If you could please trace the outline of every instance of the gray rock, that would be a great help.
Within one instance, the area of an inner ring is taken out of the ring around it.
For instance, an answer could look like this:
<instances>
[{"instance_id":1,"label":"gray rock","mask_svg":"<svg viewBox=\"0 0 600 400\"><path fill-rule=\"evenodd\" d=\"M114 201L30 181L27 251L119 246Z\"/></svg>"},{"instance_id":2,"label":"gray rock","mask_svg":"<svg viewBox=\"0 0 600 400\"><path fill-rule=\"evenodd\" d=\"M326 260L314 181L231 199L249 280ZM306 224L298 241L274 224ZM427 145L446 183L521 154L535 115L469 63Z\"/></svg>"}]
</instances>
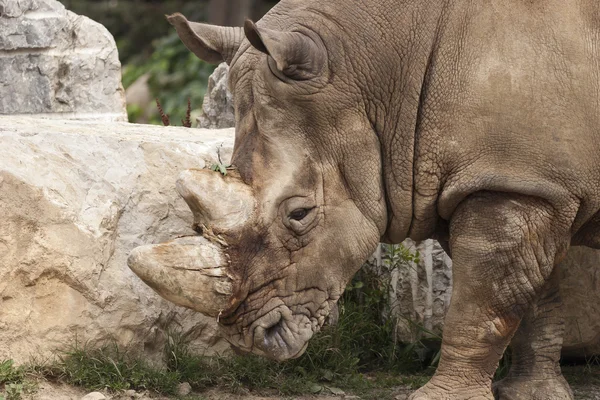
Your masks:
<instances>
[{"instance_id":1,"label":"gray rock","mask_svg":"<svg viewBox=\"0 0 600 400\"><path fill-rule=\"evenodd\" d=\"M452 288L452 262L437 242L429 239L416 245L412 240L407 240L403 244L414 252L419 251L420 263L404 263L390 271L390 308L392 313L398 320L397 332L399 340L406 342L414 342L431 336L428 332L441 337L443 330L443 320L450 303ZM600 354L600 291L600 251L582 247L572 247L565 258L559 265L561 276L561 292L564 303L564 312L566 327L563 349L563 356L580 358Z\"/></svg>"},{"instance_id":2,"label":"gray rock","mask_svg":"<svg viewBox=\"0 0 600 400\"><path fill-rule=\"evenodd\" d=\"M0 87L0 114L35 114L47 117L127 121L124 93L121 83L121 67L114 39L104 27L86 17L79 16L65 9L61 3L55 0L0 0Z\"/></svg>"},{"instance_id":3,"label":"gray rock","mask_svg":"<svg viewBox=\"0 0 600 400\"><path fill-rule=\"evenodd\" d=\"M417 244L409 239L403 243L413 253L418 251L420 255L420 263L409 262L405 267L395 268L391 274L390 297L392 302L391 307L392 312L398 320L397 332L399 340L406 342L412 342L417 341L424 337L430 336L426 331L441 335L444 317L450 302L452 286L452 261L444 252L439 244L432 240L427 240Z\"/></svg>"},{"instance_id":4,"label":"gray rock","mask_svg":"<svg viewBox=\"0 0 600 400\"><path fill-rule=\"evenodd\" d=\"M197 120L199 128L216 129L235 127L235 120L233 104L233 97L228 88L228 74L229 68L226 63L221 63L209 78L207 91L204 100L202 110L202 114Z\"/></svg>"},{"instance_id":5,"label":"gray rock","mask_svg":"<svg viewBox=\"0 0 600 400\"><path fill-rule=\"evenodd\" d=\"M156 360L161 358L167 329L192 333L192 350L221 352L229 347L217 336L216 321L162 299L128 269L126 259L132 249L142 244L163 242L178 236L193 234L191 211L175 191L175 182L182 169L201 168L216 162L218 148L225 163L233 144L233 130L216 131L119 123L68 121L7 116L0 116L0 243L0 359L13 359L18 362L27 362L33 354L41 358L51 357L53 351L73 344L75 340L92 346L111 340Z\"/></svg>"}]
</instances>

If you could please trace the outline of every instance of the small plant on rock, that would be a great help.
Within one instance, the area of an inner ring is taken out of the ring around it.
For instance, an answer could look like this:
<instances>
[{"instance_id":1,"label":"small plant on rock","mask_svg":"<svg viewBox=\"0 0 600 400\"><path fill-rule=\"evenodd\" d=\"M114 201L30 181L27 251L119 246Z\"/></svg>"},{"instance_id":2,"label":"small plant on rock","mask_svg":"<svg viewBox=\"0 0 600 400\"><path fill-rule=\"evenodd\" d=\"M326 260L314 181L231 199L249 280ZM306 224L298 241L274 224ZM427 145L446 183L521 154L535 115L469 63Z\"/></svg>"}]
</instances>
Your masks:
<instances>
[{"instance_id":1,"label":"small plant on rock","mask_svg":"<svg viewBox=\"0 0 600 400\"><path fill-rule=\"evenodd\" d=\"M226 176L227 174L227 170L232 168L233 167L229 164L223 163L222 159L221 158L221 150L222 146L220 146L217 150L217 154L218 162L213 164L209 167L212 171L220 172L222 175Z\"/></svg>"}]
</instances>

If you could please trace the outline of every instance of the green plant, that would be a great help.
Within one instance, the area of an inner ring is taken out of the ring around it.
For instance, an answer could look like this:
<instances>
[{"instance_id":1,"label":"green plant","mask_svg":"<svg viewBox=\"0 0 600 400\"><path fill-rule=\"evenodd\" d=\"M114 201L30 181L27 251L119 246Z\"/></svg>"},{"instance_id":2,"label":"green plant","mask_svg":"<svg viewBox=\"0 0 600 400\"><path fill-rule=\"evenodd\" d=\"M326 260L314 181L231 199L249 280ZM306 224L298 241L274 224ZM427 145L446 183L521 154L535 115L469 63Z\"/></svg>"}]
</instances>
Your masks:
<instances>
[{"instance_id":1,"label":"green plant","mask_svg":"<svg viewBox=\"0 0 600 400\"><path fill-rule=\"evenodd\" d=\"M15 367L13 360L5 360L0 363L0 385L17 384L22 383L25 377L25 371L23 367Z\"/></svg>"},{"instance_id":2,"label":"green plant","mask_svg":"<svg viewBox=\"0 0 600 400\"><path fill-rule=\"evenodd\" d=\"M218 159L217 163L212 164L209 168L213 171L218 172L225 176L227 175L227 170L232 168L233 167L229 164L224 163L221 158L221 150L222 146L221 146L217 148L217 155Z\"/></svg>"},{"instance_id":3,"label":"green plant","mask_svg":"<svg viewBox=\"0 0 600 400\"><path fill-rule=\"evenodd\" d=\"M383 256L384 264L388 269L392 269L400 267L404 267L411 263L419 264L420 260L420 255L419 251L411 252L413 251L402 244L382 244L383 248Z\"/></svg>"},{"instance_id":4,"label":"green plant","mask_svg":"<svg viewBox=\"0 0 600 400\"><path fill-rule=\"evenodd\" d=\"M35 383L27 379L28 368L22 366L18 367L15 366L13 360L5 360L0 363L0 385L4 385L4 395L0 395L0 400L17 400L21 399L23 395L29 394L35 392L37 387Z\"/></svg>"},{"instance_id":5,"label":"green plant","mask_svg":"<svg viewBox=\"0 0 600 400\"><path fill-rule=\"evenodd\" d=\"M91 390L98 390L107 388L115 391L131 389L140 390L150 390L158 393L169 394L175 393L179 378L178 374L150 365L141 358L131 355L114 344L110 344L94 349L76 346L72 349L61 354L56 362L43 369L43 374L48 377L53 377L71 384L84 387Z\"/></svg>"},{"instance_id":6,"label":"green plant","mask_svg":"<svg viewBox=\"0 0 600 400\"><path fill-rule=\"evenodd\" d=\"M25 381L22 383L14 383L5 385L5 400L19 400L25 395L33 393L37 390L37 385L34 383L29 381Z\"/></svg>"},{"instance_id":7,"label":"green plant","mask_svg":"<svg viewBox=\"0 0 600 400\"><path fill-rule=\"evenodd\" d=\"M188 120L187 110L188 102L194 105L202 105L208 79L215 67L200 60L183 45L176 33L172 32L168 35L155 41L153 54L146 60L128 64L123 67L123 84L126 88L143 75L148 74L148 84L153 98L160 98L164 115L169 115L171 121ZM156 110L150 117L150 123L161 124L161 115ZM128 110L128 114L132 117L140 116L138 109L133 104Z\"/></svg>"}]
</instances>

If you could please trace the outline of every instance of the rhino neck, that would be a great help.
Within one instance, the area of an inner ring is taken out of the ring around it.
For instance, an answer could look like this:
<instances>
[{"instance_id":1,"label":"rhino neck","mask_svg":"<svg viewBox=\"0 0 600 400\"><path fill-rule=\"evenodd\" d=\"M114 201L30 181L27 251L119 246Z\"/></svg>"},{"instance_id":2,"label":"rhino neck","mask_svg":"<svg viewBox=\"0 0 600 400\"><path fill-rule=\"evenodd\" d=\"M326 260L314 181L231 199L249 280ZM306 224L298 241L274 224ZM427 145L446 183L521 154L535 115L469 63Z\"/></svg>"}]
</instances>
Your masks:
<instances>
[{"instance_id":1,"label":"rhino neck","mask_svg":"<svg viewBox=\"0 0 600 400\"><path fill-rule=\"evenodd\" d=\"M417 185L415 177L428 175L418 161L415 150L420 142L427 142L423 132L429 81L435 70L438 37L445 24L445 9L451 1L437 2L425 0L400 1L396 0L329 1L315 0L281 0L259 23L275 29L292 30L299 25L309 28L321 36L328 50L329 64L336 76L342 76L351 88L345 91L361 97L355 103L364 105L364 112L377 136L380 144L381 167L387 207L388 222L381 240L392 243L398 243L410 236L418 239L429 236L435 228L436 214L432 213L424 218L422 213L416 213L414 208L423 208L415 203ZM419 155L435 165L437 150L430 146L430 154ZM437 187L437 182L427 182L427 187ZM436 177L432 172L428 179Z\"/></svg>"},{"instance_id":2,"label":"rhino neck","mask_svg":"<svg viewBox=\"0 0 600 400\"><path fill-rule=\"evenodd\" d=\"M415 150L428 141L425 126L428 122L424 117L427 113L430 80L436 69L438 39L444 24L444 6L441 2L413 1L395 7L391 16L389 7L382 8L373 15L374 21L369 25L379 27L382 36L378 40L373 37L374 48L370 61L369 71L374 71L361 86L366 99L378 99L367 103L367 113L379 137L381 145L382 170L388 208L388 226L382 241L398 243L409 237L421 240L431 235L435 229L437 214L433 212L424 216L415 211L420 208L417 193L420 189L420 178L424 176L431 181L438 177L419 161ZM430 144L428 154L419 157L429 157L430 163L436 163L439 152ZM437 187L439 183L430 181L426 187ZM438 193L428 193L434 196Z\"/></svg>"}]
</instances>

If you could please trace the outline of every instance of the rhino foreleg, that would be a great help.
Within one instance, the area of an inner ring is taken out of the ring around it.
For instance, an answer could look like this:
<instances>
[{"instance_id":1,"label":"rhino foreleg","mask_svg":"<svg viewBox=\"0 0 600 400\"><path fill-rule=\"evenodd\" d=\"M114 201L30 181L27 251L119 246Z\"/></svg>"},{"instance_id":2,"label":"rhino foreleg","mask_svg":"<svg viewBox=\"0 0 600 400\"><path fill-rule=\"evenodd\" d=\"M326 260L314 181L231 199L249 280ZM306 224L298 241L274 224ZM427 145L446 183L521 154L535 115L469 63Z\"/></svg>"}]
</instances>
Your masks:
<instances>
[{"instance_id":1,"label":"rhino foreleg","mask_svg":"<svg viewBox=\"0 0 600 400\"><path fill-rule=\"evenodd\" d=\"M527 400L531 399L566 400L573 400L574 396L562 374L559 363L565 328L562 314L562 301L560 297L558 271L555 270L541 293L524 317L510 345L512 352L512 362L510 371L507 377L494 385L494 394L498 400Z\"/></svg>"},{"instance_id":2,"label":"rhino foreleg","mask_svg":"<svg viewBox=\"0 0 600 400\"><path fill-rule=\"evenodd\" d=\"M503 353L519 326L520 321L543 290L551 275L557 260L566 252L570 238L569 229L571 216L568 210L557 211L546 202L537 198L505 193L482 192L471 196L458 206L450 222L450 246L453 258L453 272L454 284L451 304L446 318L440 363L436 373L429 383L414 394L410 400L493 399L492 388L492 379Z\"/></svg>"}]
</instances>

